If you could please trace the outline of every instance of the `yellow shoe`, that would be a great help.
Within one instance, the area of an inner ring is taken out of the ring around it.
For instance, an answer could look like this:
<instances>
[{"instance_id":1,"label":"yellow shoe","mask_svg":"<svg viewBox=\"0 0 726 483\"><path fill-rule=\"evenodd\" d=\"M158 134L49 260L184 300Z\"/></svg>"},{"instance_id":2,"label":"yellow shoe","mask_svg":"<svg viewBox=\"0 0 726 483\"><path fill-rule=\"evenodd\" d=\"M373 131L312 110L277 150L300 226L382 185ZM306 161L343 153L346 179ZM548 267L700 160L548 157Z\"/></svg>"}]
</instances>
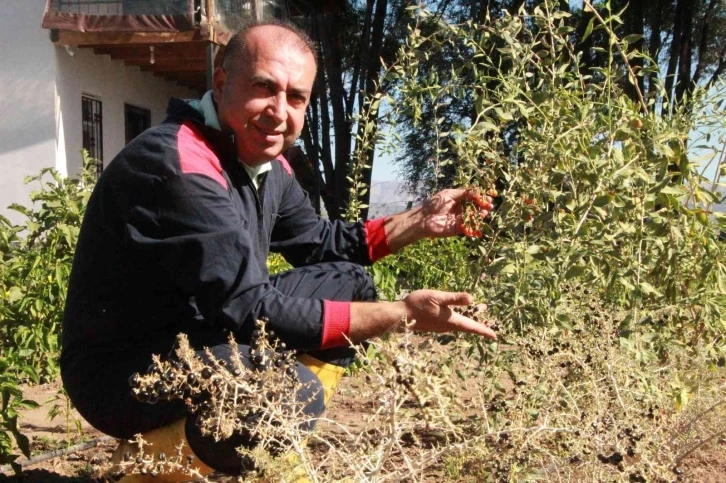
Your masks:
<instances>
[{"instance_id":1,"label":"yellow shoe","mask_svg":"<svg viewBox=\"0 0 726 483\"><path fill-rule=\"evenodd\" d=\"M182 419L169 425L145 433L141 436L145 443L142 451L139 451L139 445L134 442L123 441L115 451L111 459L114 474L123 470L118 466L122 461L131 459L132 463L137 457L142 457L143 462L136 466L137 473L128 474L121 478L120 483L177 483L191 481L198 481L194 478L207 476L215 471L205 464L195 456L186 439L185 430L186 419ZM178 447L182 445L180 462Z\"/></svg>"},{"instance_id":2,"label":"yellow shoe","mask_svg":"<svg viewBox=\"0 0 726 483\"><path fill-rule=\"evenodd\" d=\"M334 393L335 389L344 375L346 368L327 363L306 354L298 355L298 360L315 374L322 384L324 391L324 404L327 406Z\"/></svg>"}]
</instances>

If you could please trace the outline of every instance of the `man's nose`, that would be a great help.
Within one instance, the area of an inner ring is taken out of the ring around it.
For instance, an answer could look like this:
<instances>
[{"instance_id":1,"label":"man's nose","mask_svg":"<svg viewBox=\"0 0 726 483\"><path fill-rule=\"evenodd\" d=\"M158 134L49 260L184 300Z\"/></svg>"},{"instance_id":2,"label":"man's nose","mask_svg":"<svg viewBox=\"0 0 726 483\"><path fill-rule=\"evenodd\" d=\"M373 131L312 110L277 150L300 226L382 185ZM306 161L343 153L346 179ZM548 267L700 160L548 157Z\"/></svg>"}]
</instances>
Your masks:
<instances>
[{"instance_id":1,"label":"man's nose","mask_svg":"<svg viewBox=\"0 0 726 483\"><path fill-rule=\"evenodd\" d=\"M279 92L274 96L270 98L270 102L268 103L267 114L272 118L279 124L285 122L287 118L287 101L285 92Z\"/></svg>"}]
</instances>

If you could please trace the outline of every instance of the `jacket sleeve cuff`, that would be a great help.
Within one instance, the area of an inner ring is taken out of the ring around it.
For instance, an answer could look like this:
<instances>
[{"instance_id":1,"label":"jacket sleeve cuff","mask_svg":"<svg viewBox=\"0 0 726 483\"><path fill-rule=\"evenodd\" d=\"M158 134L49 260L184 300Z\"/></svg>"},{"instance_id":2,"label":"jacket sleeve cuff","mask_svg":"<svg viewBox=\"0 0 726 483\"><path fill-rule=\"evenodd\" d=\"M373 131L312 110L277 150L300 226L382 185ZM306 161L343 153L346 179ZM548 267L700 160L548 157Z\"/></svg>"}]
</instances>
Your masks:
<instances>
[{"instance_id":1,"label":"jacket sleeve cuff","mask_svg":"<svg viewBox=\"0 0 726 483\"><path fill-rule=\"evenodd\" d=\"M364 225L368 250L369 259L374 262L390 254L391 252L386 235L384 226L385 222L385 217L373 220L367 220Z\"/></svg>"},{"instance_id":2,"label":"jacket sleeve cuff","mask_svg":"<svg viewBox=\"0 0 726 483\"><path fill-rule=\"evenodd\" d=\"M349 342L346 337L349 336L351 311L350 308L350 302L346 302L323 300L323 323L321 348L326 349L334 347L347 346Z\"/></svg>"}]
</instances>

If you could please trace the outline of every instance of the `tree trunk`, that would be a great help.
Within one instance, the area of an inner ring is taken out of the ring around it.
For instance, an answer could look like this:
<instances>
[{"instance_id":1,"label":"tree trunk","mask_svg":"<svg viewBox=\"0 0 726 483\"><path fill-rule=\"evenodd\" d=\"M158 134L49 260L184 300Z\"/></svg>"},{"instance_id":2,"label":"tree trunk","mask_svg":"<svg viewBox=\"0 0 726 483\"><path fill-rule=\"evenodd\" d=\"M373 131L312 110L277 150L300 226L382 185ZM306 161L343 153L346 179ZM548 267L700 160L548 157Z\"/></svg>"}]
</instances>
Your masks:
<instances>
[{"instance_id":1,"label":"tree trunk","mask_svg":"<svg viewBox=\"0 0 726 483\"><path fill-rule=\"evenodd\" d=\"M346 94L343 84L343 77L338 53L341 52L340 38L337 29L331 27L331 18L319 18L319 24L322 49L325 54L325 60L324 65L326 73L327 84L330 92L329 100L333 115L333 125L335 148L335 154L336 184L335 188L338 210L335 214L328 212L332 220L343 215L342 210L349 200L349 184L346 176L342 178L341 173L347 174L349 170L351 146L351 126L346 113Z\"/></svg>"},{"instance_id":2,"label":"tree trunk","mask_svg":"<svg viewBox=\"0 0 726 483\"><path fill-rule=\"evenodd\" d=\"M387 0L377 0L372 23L371 39L371 43L368 57L365 94L368 100L375 92L379 79L381 67L381 61L380 57L382 49L386 15L388 4ZM370 187L372 176L372 169L375 156L376 136L376 127L378 115L378 109L371 109L367 115L367 122L373 124L374 128L367 146L367 164L370 168L362 170L362 182L368 188L360 200L366 207L362 209L360 215L362 219L367 219L368 211L368 205L370 201ZM362 129L359 129L359 139L363 134Z\"/></svg>"},{"instance_id":3,"label":"tree trunk","mask_svg":"<svg viewBox=\"0 0 726 483\"><path fill-rule=\"evenodd\" d=\"M674 21L672 38L665 84L665 93L670 104L674 103L675 99L673 87L676 79L676 73L680 57L681 47L681 43L683 35L683 28L684 24L683 19L684 12L687 7L686 4L693 0L677 0ZM666 112L666 107L664 104L662 112L663 116Z\"/></svg>"},{"instance_id":4,"label":"tree trunk","mask_svg":"<svg viewBox=\"0 0 726 483\"><path fill-rule=\"evenodd\" d=\"M632 0L624 14L624 28L626 35L640 35L641 39L629 45L629 53L634 51L643 52L644 48L644 17L645 14L644 9L643 0ZM639 88L641 93L645 93L645 80L643 76L637 76L635 85L628 80L624 86L624 92L632 99L638 101L636 86ZM642 57L635 57L630 62L631 66L636 74L641 73L644 65Z\"/></svg>"},{"instance_id":5,"label":"tree trunk","mask_svg":"<svg viewBox=\"0 0 726 483\"><path fill-rule=\"evenodd\" d=\"M676 85L676 102L680 103L683 99L691 84L692 52L693 26L693 19L695 8L692 1L688 1L685 6L683 13L682 35L680 47L678 66L678 81Z\"/></svg>"},{"instance_id":6,"label":"tree trunk","mask_svg":"<svg viewBox=\"0 0 726 483\"><path fill-rule=\"evenodd\" d=\"M702 26L701 37L699 45L699 60L690 85L689 84L688 93L690 93L700 80L707 65L707 55L708 43L711 25L716 10L716 6L720 3L720 0L710 0L702 22L701 23Z\"/></svg>"},{"instance_id":7,"label":"tree trunk","mask_svg":"<svg viewBox=\"0 0 726 483\"><path fill-rule=\"evenodd\" d=\"M658 64L658 59L660 55L660 51L662 46L662 41L661 37L662 33L664 0L657 0L655 3L655 7L653 12L650 17L650 39L648 53L655 63ZM656 88L658 76L658 70L650 73L648 80L648 93L652 94L656 92Z\"/></svg>"},{"instance_id":8,"label":"tree trunk","mask_svg":"<svg viewBox=\"0 0 726 483\"><path fill-rule=\"evenodd\" d=\"M346 112L348 117L352 117L353 113L354 101L359 88L357 88L361 74L361 69L364 68L364 64L363 60L368 49L368 45L370 40L370 25L373 9L373 2L369 0L367 4L366 12L359 49L358 61L354 64L354 70L351 82L351 86L346 105Z\"/></svg>"}]
</instances>

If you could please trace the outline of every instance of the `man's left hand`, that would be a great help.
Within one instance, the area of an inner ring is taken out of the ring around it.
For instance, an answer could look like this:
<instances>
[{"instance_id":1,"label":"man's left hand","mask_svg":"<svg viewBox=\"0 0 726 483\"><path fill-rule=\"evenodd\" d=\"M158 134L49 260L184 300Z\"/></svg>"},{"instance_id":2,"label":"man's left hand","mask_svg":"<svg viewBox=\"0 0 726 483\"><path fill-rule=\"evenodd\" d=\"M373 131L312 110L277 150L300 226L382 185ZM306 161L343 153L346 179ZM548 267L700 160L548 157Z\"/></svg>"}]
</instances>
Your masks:
<instances>
[{"instance_id":1,"label":"man's left hand","mask_svg":"<svg viewBox=\"0 0 726 483\"><path fill-rule=\"evenodd\" d=\"M477 209L481 218L487 217L493 207L490 196L481 196L476 189L447 189L438 193L426 201L422 207L424 236L433 237L446 237L463 233L463 217L464 209L463 202L468 201L473 203L475 209Z\"/></svg>"},{"instance_id":2,"label":"man's left hand","mask_svg":"<svg viewBox=\"0 0 726 483\"><path fill-rule=\"evenodd\" d=\"M429 199L422 205L400 214L387 218L385 225L386 236L390 250L394 252L422 238L434 238L451 236L464 233L463 228L464 216L464 202L471 201L481 218L486 217L492 209L491 198L480 194L477 189L448 189L440 192Z\"/></svg>"}]
</instances>

